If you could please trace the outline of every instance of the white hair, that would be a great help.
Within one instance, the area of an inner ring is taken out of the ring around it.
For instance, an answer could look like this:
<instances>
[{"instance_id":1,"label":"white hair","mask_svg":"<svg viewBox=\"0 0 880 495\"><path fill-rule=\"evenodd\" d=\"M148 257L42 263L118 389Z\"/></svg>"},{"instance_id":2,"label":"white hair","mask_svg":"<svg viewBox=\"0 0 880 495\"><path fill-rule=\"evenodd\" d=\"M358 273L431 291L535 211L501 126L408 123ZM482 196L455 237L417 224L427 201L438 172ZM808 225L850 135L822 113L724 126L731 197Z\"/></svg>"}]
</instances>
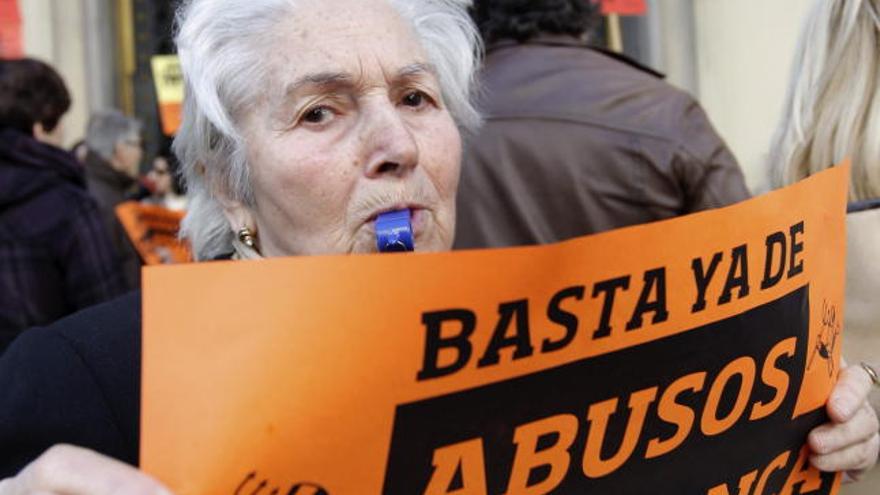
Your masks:
<instances>
[{"instance_id":1,"label":"white hair","mask_svg":"<svg viewBox=\"0 0 880 495\"><path fill-rule=\"evenodd\" d=\"M771 147L769 169L774 187L787 185L836 164L849 156L852 160L852 183L849 196L856 200L880 197L880 16L878 12L880 0L816 0L803 28L795 56L785 108Z\"/></svg>"},{"instance_id":2,"label":"white hair","mask_svg":"<svg viewBox=\"0 0 880 495\"><path fill-rule=\"evenodd\" d=\"M126 116L117 110L105 110L96 112L89 118L85 142L86 146L106 161L110 161L114 155L117 144L123 140L137 138L141 131L141 124L139 120Z\"/></svg>"},{"instance_id":3,"label":"white hair","mask_svg":"<svg viewBox=\"0 0 880 495\"><path fill-rule=\"evenodd\" d=\"M182 224L182 236L190 240L196 259L201 260L232 252L233 233L218 199L219 195L249 205L254 205L246 156L246 144L239 127L240 117L257 99L269 76L268 57L282 21L290 19L298 0L185 0L178 10L176 42L185 84L185 94L181 125L173 146L181 163L190 198L188 212ZM482 120L472 103L474 78L482 50L479 36L467 12L472 0L387 0L414 29L432 65L436 68L445 103L459 128L472 135Z\"/></svg>"}]
</instances>

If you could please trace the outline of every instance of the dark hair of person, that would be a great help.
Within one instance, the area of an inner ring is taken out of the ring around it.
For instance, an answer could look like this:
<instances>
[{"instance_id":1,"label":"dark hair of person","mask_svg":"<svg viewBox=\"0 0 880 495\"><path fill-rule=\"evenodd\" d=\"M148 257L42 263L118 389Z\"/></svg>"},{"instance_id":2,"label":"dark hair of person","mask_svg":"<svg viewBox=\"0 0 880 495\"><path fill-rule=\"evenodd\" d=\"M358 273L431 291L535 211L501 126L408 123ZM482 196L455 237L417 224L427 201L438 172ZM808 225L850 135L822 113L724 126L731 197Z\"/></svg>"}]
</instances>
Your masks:
<instances>
[{"instance_id":1,"label":"dark hair of person","mask_svg":"<svg viewBox=\"0 0 880 495\"><path fill-rule=\"evenodd\" d=\"M180 162L174 153L171 147L172 139L168 137L163 137L160 142L156 157L161 157L165 159L168 165L168 171L172 179L171 184L172 192L179 195L186 193L186 187L181 170Z\"/></svg>"},{"instance_id":2,"label":"dark hair of person","mask_svg":"<svg viewBox=\"0 0 880 495\"><path fill-rule=\"evenodd\" d=\"M24 58L0 60L0 128L5 127L13 128L29 135L33 135L33 126L37 123L41 124L46 132L51 132L58 124L62 116L69 110L71 103L70 94L61 76L47 64L34 59Z\"/></svg>"},{"instance_id":3,"label":"dark hair of person","mask_svg":"<svg viewBox=\"0 0 880 495\"><path fill-rule=\"evenodd\" d=\"M502 39L512 39L518 42L524 42L540 34L565 35L580 37L590 32L597 18L597 10L590 0L476 0L471 13L487 45Z\"/></svg>"}]
</instances>

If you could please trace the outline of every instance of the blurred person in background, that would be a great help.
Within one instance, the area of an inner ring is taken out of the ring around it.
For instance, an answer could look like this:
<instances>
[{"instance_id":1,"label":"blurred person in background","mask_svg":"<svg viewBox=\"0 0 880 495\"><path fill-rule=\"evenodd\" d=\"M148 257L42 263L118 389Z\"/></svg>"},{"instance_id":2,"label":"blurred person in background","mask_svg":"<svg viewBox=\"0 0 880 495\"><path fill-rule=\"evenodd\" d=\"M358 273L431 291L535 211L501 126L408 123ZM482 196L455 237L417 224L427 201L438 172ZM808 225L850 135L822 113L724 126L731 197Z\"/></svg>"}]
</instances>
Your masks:
<instances>
[{"instance_id":1,"label":"blurred person in background","mask_svg":"<svg viewBox=\"0 0 880 495\"><path fill-rule=\"evenodd\" d=\"M735 203L749 197L742 172L731 152L713 128L701 107L692 97L664 82L659 74L621 56L589 48L587 36L598 16L595 6L584 0L476 0L472 13L485 41L487 53L481 76L485 124L480 133L466 145L458 203L456 248L498 247L553 242L591 233L658 220Z\"/></svg>"},{"instance_id":2,"label":"blurred person in background","mask_svg":"<svg viewBox=\"0 0 880 495\"><path fill-rule=\"evenodd\" d=\"M70 148L70 152L72 153L79 163L84 165L86 157L88 153L88 148L85 142L85 139L81 139L74 143Z\"/></svg>"},{"instance_id":3,"label":"blurred person in background","mask_svg":"<svg viewBox=\"0 0 880 495\"><path fill-rule=\"evenodd\" d=\"M86 178L89 191L98 202L107 229L110 233L116 253L120 258L126 286L132 290L140 287L140 279L141 259L116 216L115 207L125 201L144 197L138 181L140 164L143 156L140 122L115 110L110 110L96 113L90 119L87 131L86 142L88 149L85 160Z\"/></svg>"},{"instance_id":4,"label":"blurred person in background","mask_svg":"<svg viewBox=\"0 0 880 495\"><path fill-rule=\"evenodd\" d=\"M186 210L186 199L179 171L179 165L174 155L168 149L156 155L152 162L152 167L147 173L142 182L146 184L150 195L143 200L173 210Z\"/></svg>"},{"instance_id":5,"label":"blurred person in background","mask_svg":"<svg viewBox=\"0 0 880 495\"><path fill-rule=\"evenodd\" d=\"M76 310L104 301L122 293L124 286L113 249L105 229L96 203L87 192L82 170L70 153L60 148L63 141L63 116L71 106L70 96L62 78L50 66L33 59L0 60L0 354L18 333L31 326L47 324Z\"/></svg>"},{"instance_id":6,"label":"blurred person in background","mask_svg":"<svg viewBox=\"0 0 880 495\"><path fill-rule=\"evenodd\" d=\"M150 195L144 200L150 203L164 206L164 201L167 195L171 193L173 179L172 177L168 158L166 156L158 155L153 159L151 168L146 174L145 179Z\"/></svg>"},{"instance_id":7,"label":"blurred person in background","mask_svg":"<svg viewBox=\"0 0 880 495\"><path fill-rule=\"evenodd\" d=\"M771 148L769 168L773 185L779 187L788 185L850 158L852 167L849 213L847 217L847 291L843 346L844 356L856 363L864 362L868 373L874 375L880 360L880 224L880 69L880 0L816 0L803 28L796 53L784 111ZM875 469L868 484L851 487L846 493L877 494L880 483L880 473ZM880 392L872 393L874 408L880 411Z\"/></svg>"}]
</instances>

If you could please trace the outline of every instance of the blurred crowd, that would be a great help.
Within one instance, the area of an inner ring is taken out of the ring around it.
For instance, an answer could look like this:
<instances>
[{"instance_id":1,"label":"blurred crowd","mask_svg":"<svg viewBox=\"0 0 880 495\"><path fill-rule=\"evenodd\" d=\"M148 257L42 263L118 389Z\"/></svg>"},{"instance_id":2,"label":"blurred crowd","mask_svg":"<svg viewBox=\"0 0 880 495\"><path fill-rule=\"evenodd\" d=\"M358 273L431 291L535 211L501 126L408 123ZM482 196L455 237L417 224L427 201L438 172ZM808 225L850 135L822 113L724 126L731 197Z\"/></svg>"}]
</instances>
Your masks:
<instances>
[{"instance_id":1,"label":"blurred crowd","mask_svg":"<svg viewBox=\"0 0 880 495\"><path fill-rule=\"evenodd\" d=\"M479 76L480 131L465 140L456 208L455 248L480 248L542 244L738 203L750 196L737 160L696 99L666 82L661 74L621 55L597 47L590 36L601 19L594 6L581 0L477 1L470 12L483 38L484 56ZM22 332L139 288L143 260L115 212L118 205L132 201L156 205L172 210L186 210L187 199L177 160L169 146L145 164L141 121L112 108L92 114L85 136L71 149L66 149L64 118L72 101L60 74L41 61L25 58L0 61L0 354ZM785 107L766 169L780 188L851 157L853 169L848 240L847 345L844 352L854 362L880 362L880 306L875 299L880 287L880 201L880 18L875 0L824 0L817 3L803 29Z\"/></svg>"},{"instance_id":2,"label":"blurred crowd","mask_svg":"<svg viewBox=\"0 0 880 495\"><path fill-rule=\"evenodd\" d=\"M69 150L62 149L65 138L64 118L71 105L70 95L60 75L50 66L36 59L0 60L0 240L0 353L24 328L51 323L58 318L140 287L141 260L116 216L115 208L125 201L143 201L178 209L185 207L180 181L174 176L174 156L167 150L156 156L146 172L142 171L143 151L140 121L115 110L98 111L90 119L86 136Z\"/></svg>"}]
</instances>

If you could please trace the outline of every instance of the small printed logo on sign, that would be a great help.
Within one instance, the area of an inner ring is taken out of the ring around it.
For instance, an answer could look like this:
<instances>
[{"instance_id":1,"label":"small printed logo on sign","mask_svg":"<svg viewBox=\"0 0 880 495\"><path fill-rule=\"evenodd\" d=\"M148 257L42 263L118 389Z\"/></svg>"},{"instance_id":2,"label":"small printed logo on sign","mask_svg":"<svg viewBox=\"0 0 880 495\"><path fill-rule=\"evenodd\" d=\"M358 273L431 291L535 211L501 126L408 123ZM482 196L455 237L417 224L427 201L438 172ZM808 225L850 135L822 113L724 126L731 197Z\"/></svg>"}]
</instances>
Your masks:
<instances>
[{"instance_id":1,"label":"small printed logo on sign","mask_svg":"<svg viewBox=\"0 0 880 495\"><path fill-rule=\"evenodd\" d=\"M329 495L328 491L319 485L311 482L300 482L293 485L286 493L281 491L279 486L272 487L273 484L266 478L260 480L256 471L250 471L234 490L234 495Z\"/></svg>"},{"instance_id":2,"label":"small printed logo on sign","mask_svg":"<svg viewBox=\"0 0 880 495\"><path fill-rule=\"evenodd\" d=\"M825 361L829 377L833 376L835 369L833 354L835 350L841 330L841 323L837 316L838 311L836 306L823 300L822 316L822 324L818 340L815 345L811 354L807 369L809 370L813 367L814 360L817 355Z\"/></svg>"},{"instance_id":3,"label":"small printed logo on sign","mask_svg":"<svg viewBox=\"0 0 880 495\"><path fill-rule=\"evenodd\" d=\"M288 495L329 495L327 491L319 485L311 483L298 483L292 487Z\"/></svg>"}]
</instances>

